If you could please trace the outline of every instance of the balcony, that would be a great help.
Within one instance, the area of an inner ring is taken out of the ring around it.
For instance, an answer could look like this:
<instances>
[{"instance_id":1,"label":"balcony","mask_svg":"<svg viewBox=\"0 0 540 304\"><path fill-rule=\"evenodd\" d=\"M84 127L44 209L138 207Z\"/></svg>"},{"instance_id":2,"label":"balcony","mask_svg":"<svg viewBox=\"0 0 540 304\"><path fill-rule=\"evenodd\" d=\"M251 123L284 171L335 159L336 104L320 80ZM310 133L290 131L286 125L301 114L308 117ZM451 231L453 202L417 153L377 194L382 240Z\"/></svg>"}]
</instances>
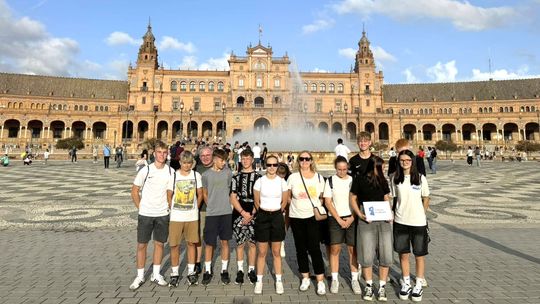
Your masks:
<instances>
[{"instance_id":1,"label":"balcony","mask_svg":"<svg viewBox=\"0 0 540 304\"><path fill-rule=\"evenodd\" d=\"M148 87L146 86L142 86L141 88L140 86L140 91L147 92L148 91Z\"/></svg>"}]
</instances>

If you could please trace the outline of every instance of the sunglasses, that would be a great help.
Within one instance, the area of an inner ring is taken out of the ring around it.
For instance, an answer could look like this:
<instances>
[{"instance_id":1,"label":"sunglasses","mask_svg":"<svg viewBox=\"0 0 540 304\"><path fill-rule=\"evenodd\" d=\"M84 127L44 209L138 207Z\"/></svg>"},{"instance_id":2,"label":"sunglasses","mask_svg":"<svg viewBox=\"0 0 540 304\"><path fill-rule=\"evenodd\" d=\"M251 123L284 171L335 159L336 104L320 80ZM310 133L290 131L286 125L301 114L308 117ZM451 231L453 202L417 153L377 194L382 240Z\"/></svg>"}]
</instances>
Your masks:
<instances>
[{"instance_id":1,"label":"sunglasses","mask_svg":"<svg viewBox=\"0 0 540 304\"><path fill-rule=\"evenodd\" d=\"M280 166L276 163L271 163L273 164L266 164L267 167L276 167Z\"/></svg>"},{"instance_id":2,"label":"sunglasses","mask_svg":"<svg viewBox=\"0 0 540 304\"><path fill-rule=\"evenodd\" d=\"M398 161L405 163L411 163L412 161L412 159L401 159Z\"/></svg>"},{"instance_id":3,"label":"sunglasses","mask_svg":"<svg viewBox=\"0 0 540 304\"><path fill-rule=\"evenodd\" d=\"M299 159L298 157L299 161L310 161L313 159L310 157L299 157Z\"/></svg>"}]
</instances>

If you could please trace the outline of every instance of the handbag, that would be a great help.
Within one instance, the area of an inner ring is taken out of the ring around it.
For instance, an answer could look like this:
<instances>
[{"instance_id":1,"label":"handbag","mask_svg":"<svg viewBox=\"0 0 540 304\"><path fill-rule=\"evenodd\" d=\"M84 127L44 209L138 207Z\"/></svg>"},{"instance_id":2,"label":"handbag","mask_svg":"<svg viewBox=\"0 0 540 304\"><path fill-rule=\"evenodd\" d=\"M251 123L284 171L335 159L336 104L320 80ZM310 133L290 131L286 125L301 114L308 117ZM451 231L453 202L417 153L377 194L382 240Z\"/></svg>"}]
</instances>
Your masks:
<instances>
[{"instance_id":1,"label":"handbag","mask_svg":"<svg viewBox=\"0 0 540 304\"><path fill-rule=\"evenodd\" d=\"M300 175L305 189L311 204L312 204L314 216L316 221L323 221L327 219L329 217L323 207L323 210L325 211L321 212L319 208L320 207L315 207L313 203L308 190L307 189L305 182L301 173L299 172Z\"/></svg>"}]
</instances>

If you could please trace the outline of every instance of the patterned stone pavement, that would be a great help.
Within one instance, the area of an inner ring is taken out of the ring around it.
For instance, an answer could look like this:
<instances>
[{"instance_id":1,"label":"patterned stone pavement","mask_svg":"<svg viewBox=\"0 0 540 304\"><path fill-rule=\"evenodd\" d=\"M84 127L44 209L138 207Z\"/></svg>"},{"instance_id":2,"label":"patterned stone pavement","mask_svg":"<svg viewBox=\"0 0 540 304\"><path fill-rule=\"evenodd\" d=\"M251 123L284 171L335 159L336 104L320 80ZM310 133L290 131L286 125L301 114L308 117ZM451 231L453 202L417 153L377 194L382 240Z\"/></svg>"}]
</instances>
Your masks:
<instances>
[{"instance_id":1,"label":"patterned stone pavement","mask_svg":"<svg viewBox=\"0 0 540 304\"><path fill-rule=\"evenodd\" d=\"M130 185L135 174L134 165L130 163L122 168L103 170L102 165L84 161L74 164L62 161L54 161L46 166L39 162L27 168L17 164L0 170L0 241L2 245L0 270L4 278L0 287L0 303L261 303L356 302L362 300L351 292L347 266L342 267L340 294L317 297L314 284L307 293L299 292L293 241L289 233L287 240L287 256L284 263L285 295L276 295L273 289L273 277L266 274L263 295L254 297L252 284L221 286L217 277L208 287L199 286L189 287L184 282L175 290L146 283L136 292L129 291L128 287L134 277L135 227L136 212L129 198ZM481 168L467 166L462 162L441 162L438 174L428 174L432 196L430 223L432 238L427 264L427 278L430 286L424 290L424 303L540 303L540 279L536 274L540 273L540 236L539 232L540 212L536 198L540 196L540 188L536 184L540 179L540 162L516 163L485 162ZM389 290L389 303L407 302L398 300L396 293L398 288L394 281ZM167 277L170 270L168 248L163 268ZM397 255L391 273L394 278L399 277ZM229 272L235 273L235 255L232 254ZM182 262L181 269L185 278L186 265ZM346 265L346 257L342 255L341 264ZM219 257L214 267L219 270ZM150 260L146 268L151 271Z\"/></svg>"}]
</instances>

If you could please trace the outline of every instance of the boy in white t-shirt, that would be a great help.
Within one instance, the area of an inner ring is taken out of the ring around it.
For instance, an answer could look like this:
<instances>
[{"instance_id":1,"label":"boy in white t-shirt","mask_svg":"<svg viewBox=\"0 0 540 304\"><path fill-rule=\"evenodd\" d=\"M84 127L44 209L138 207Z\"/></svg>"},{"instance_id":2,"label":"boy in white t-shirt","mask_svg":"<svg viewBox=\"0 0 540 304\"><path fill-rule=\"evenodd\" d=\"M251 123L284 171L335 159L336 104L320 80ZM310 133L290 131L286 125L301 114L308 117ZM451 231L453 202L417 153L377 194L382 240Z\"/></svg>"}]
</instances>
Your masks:
<instances>
[{"instance_id":1,"label":"boy in white t-shirt","mask_svg":"<svg viewBox=\"0 0 540 304\"><path fill-rule=\"evenodd\" d=\"M174 185L167 190L169 204L171 208L169 231L169 240L171 264L170 287L178 287L180 278L179 271L179 246L183 238L187 244L188 277L187 277L189 285L198 285L198 275L195 271L196 248L196 244L200 242L199 227L198 223L199 215L199 209L202 203L203 196L201 175L192 169L194 161L193 154L189 151L183 151L179 156L180 167L176 172Z\"/></svg>"},{"instance_id":2,"label":"boy in white t-shirt","mask_svg":"<svg viewBox=\"0 0 540 304\"><path fill-rule=\"evenodd\" d=\"M153 235L154 240L153 271L150 280L155 283L161 286L167 286L168 284L160 273L160 266L162 258L164 244L167 240L168 236L169 216L169 205L167 199L167 189L172 189L172 184L174 180L174 172L166 163L166 159L168 152L167 146L163 142L157 141L155 151L155 162L144 169L139 171L132 185L131 196L134 203L138 211L137 240L137 275L130 287L131 290L137 290L144 282L144 275L147 245Z\"/></svg>"}]
</instances>

